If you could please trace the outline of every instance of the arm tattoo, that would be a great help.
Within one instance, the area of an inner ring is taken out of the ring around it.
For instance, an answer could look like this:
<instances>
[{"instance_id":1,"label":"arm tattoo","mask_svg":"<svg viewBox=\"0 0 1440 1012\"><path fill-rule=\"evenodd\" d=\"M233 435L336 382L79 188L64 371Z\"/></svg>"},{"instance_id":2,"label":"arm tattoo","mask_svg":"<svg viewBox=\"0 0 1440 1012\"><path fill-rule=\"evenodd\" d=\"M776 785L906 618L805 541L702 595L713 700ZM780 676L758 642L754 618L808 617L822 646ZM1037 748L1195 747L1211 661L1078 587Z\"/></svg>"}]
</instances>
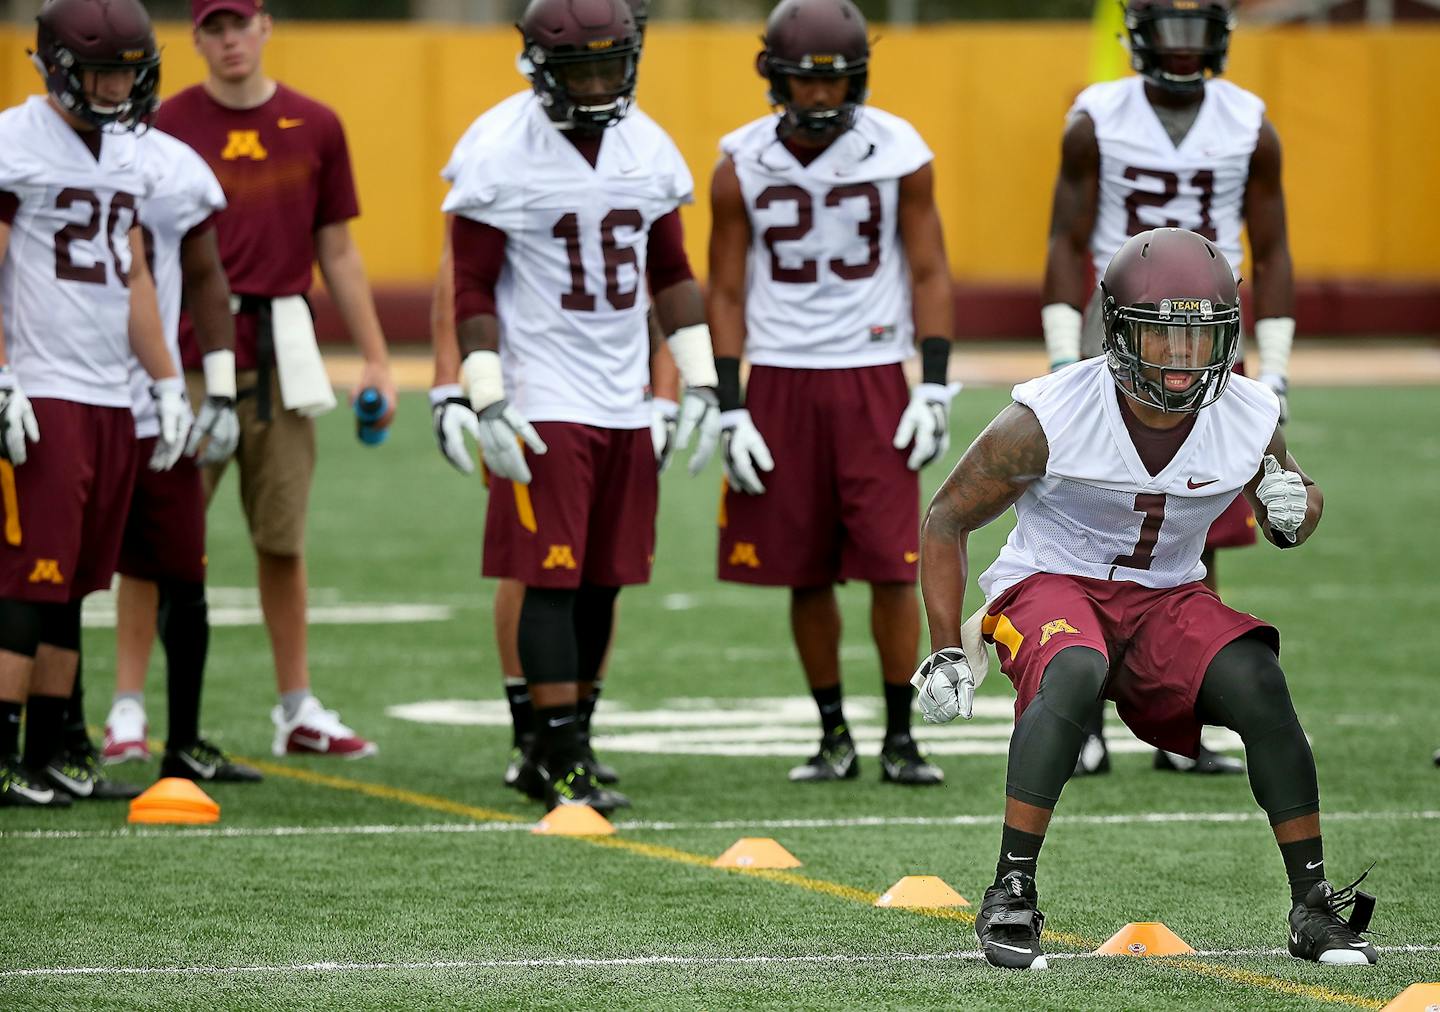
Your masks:
<instances>
[{"instance_id":1,"label":"arm tattoo","mask_svg":"<svg viewBox=\"0 0 1440 1012\"><path fill-rule=\"evenodd\" d=\"M975 440L937 493L930 509L931 519L952 535L979 529L1001 515L1019 499L1029 485L1044 475L1048 458L1048 444L1043 429L1034 414L1027 407L1011 403Z\"/></svg>"}]
</instances>

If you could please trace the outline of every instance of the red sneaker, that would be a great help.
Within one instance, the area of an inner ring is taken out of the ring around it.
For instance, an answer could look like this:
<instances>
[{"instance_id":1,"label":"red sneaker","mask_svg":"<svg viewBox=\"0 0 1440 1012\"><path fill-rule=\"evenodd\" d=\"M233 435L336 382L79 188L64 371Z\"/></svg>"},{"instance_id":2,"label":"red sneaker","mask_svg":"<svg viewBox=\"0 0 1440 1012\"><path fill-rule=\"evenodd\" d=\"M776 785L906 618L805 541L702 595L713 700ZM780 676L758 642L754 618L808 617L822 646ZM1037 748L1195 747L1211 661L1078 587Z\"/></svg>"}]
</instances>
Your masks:
<instances>
[{"instance_id":1,"label":"red sneaker","mask_svg":"<svg viewBox=\"0 0 1440 1012\"><path fill-rule=\"evenodd\" d=\"M148 745L148 726L144 708L133 700L126 699L115 702L105 724L104 743L101 758L104 765L112 765L131 760L150 760L150 751Z\"/></svg>"},{"instance_id":2,"label":"red sneaker","mask_svg":"<svg viewBox=\"0 0 1440 1012\"><path fill-rule=\"evenodd\" d=\"M277 705L272 712L272 720L277 728L272 747L273 755L300 754L325 755L356 760L373 755L378 751L375 744L355 734L353 730L341 722L336 711L324 709L318 700L313 695L304 701L293 719L286 721L282 707Z\"/></svg>"}]
</instances>

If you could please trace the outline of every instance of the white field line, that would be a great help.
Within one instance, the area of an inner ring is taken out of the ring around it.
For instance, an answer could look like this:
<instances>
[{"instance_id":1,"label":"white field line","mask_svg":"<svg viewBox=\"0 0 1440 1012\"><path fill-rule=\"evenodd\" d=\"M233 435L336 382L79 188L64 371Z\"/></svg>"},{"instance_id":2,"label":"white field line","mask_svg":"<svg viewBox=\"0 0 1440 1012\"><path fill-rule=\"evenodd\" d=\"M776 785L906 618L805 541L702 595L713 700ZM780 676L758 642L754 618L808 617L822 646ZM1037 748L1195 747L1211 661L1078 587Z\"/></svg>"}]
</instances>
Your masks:
<instances>
[{"instance_id":1,"label":"white field line","mask_svg":"<svg viewBox=\"0 0 1440 1012\"><path fill-rule=\"evenodd\" d=\"M939 962L973 962L983 959L978 950L941 953L771 955L696 957L659 955L611 958L582 958L349 962L326 961L302 964L231 966L109 967L38 967L0 970L0 979L33 977L204 976L272 975L302 973L356 973L398 971L421 971L659 967L872 964ZM1260 948L1198 951L1189 956L1207 958L1238 958L1288 955L1285 949ZM1380 953L1412 954L1440 952L1440 945L1377 946ZM1047 953L1048 959L1067 960L1125 958L1094 953Z\"/></svg>"},{"instance_id":2,"label":"white field line","mask_svg":"<svg viewBox=\"0 0 1440 1012\"><path fill-rule=\"evenodd\" d=\"M459 823L435 823L308 826L208 827L181 829L130 828L91 830L34 830L0 831L0 840L177 839L275 838L313 836L378 836L529 832L536 823L504 821L476 821ZM1001 814L934 817L863 817L840 819L727 820L703 822L621 821L614 823L616 830L657 832L719 830L874 828L913 826L941 827L999 825ZM1226 824L1264 821L1263 812L1178 812L1064 816L1066 825L1135 826L1192 823ZM1324 821L1440 821L1440 811L1405 812L1324 812Z\"/></svg>"}]
</instances>

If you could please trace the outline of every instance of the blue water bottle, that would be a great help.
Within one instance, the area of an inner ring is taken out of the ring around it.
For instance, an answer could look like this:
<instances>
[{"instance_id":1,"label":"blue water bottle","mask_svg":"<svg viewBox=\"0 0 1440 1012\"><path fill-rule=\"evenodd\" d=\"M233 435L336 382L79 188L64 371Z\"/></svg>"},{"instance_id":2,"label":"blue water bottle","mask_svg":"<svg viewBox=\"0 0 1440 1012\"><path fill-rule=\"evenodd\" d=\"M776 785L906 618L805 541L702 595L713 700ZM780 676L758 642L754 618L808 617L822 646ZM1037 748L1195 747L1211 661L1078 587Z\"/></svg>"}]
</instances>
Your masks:
<instances>
[{"instance_id":1,"label":"blue water bottle","mask_svg":"<svg viewBox=\"0 0 1440 1012\"><path fill-rule=\"evenodd\" d=\"M377 428L376 424L384 417L388 409L388 400L377 388L367 387L361 391L354 403L357 429L357 437L362 443L373 446L384 443L389 435L388 429Z\"/></svg>"}]
</instances>

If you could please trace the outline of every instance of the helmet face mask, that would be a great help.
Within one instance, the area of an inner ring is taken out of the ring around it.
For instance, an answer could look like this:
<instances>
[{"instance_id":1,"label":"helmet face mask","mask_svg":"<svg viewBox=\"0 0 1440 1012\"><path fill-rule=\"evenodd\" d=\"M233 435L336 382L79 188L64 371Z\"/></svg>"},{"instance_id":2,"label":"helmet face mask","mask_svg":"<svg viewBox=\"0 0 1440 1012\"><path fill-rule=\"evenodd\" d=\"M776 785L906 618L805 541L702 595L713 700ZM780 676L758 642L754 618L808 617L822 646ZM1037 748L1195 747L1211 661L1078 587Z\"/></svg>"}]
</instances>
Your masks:
<instances>
[{"instance_id":1,"label":"helmet face mask","mask_svg":"<svg viewBox=\"0 0 1440 1012\"><path fill-rule=\"evenodd\" d=\"M1228 264L1207 239L1181 229L1159 229L1132 237L1111 262L1101 283L1104 328L1103 345L1108 367L1118 388L1133 401L1163 412L1193 413L1216 402L1227 388L1239 350L1241 318L1237 287Z\"/></svg>"},{"instance_id":2,"label":"helmet face mask","mask_svg":"<svg viewBox=\"0 0 1440 1012\"><path fill-rule=\"evenodd\" d=\"M1131 0L1124 11L1132 68L1165 92L1182 96L1197 95L1202 92L1207 74L1222 75L1227 64L1229 37L1235 26L1235 17L1228 0L1210 0L1182 5L1172 0Z\"/></svg>"},{"instance_id":3,"label":"helmet face mask","mask_svg":"<svg viewBox=\"0 0 1440 1012\"><path fill-rule=\"evenodd\" d=\"M764 47L756 61L757 72L769 82L769 102L783 109L781 132L786 136L796 136L816 142L828 142L853 126L868 95L869 40L864 18L849 0L783 0L771 14L762 40ZM845 82L844 94L838 103L797 102L794 86L795 79L820 79Z\"/></svg>"},{"instance_id":4,"label":"helmet face mask","mask_svg":"<svg viewBox=\"0 0 1440 1012\"><path fill-rule=\"evenodd\" d=\"M550 118L558 127L583 133L598 133L622 120L633 103L642 38L628 4L621 0L533 0L518 25L525 45L519 63Z\"/></svg>"},{"instance_id":5,"label":"helmet face mask","mask_svg":"<svg viewBox=\"0 0 1440 1012\"><path fill-rule=\"evenodd\" d=\"M46 82L48 92L65 111L94 127L134 130L148 123L159 103L160 56L148 15L138 0L49 0L37 16L37 43L30 57ZM91 76L91 88L100 74L133 71L133 79L125 99L112 103L98 102L87 87L86 76Z\"/></svg>"}]
</instances>

